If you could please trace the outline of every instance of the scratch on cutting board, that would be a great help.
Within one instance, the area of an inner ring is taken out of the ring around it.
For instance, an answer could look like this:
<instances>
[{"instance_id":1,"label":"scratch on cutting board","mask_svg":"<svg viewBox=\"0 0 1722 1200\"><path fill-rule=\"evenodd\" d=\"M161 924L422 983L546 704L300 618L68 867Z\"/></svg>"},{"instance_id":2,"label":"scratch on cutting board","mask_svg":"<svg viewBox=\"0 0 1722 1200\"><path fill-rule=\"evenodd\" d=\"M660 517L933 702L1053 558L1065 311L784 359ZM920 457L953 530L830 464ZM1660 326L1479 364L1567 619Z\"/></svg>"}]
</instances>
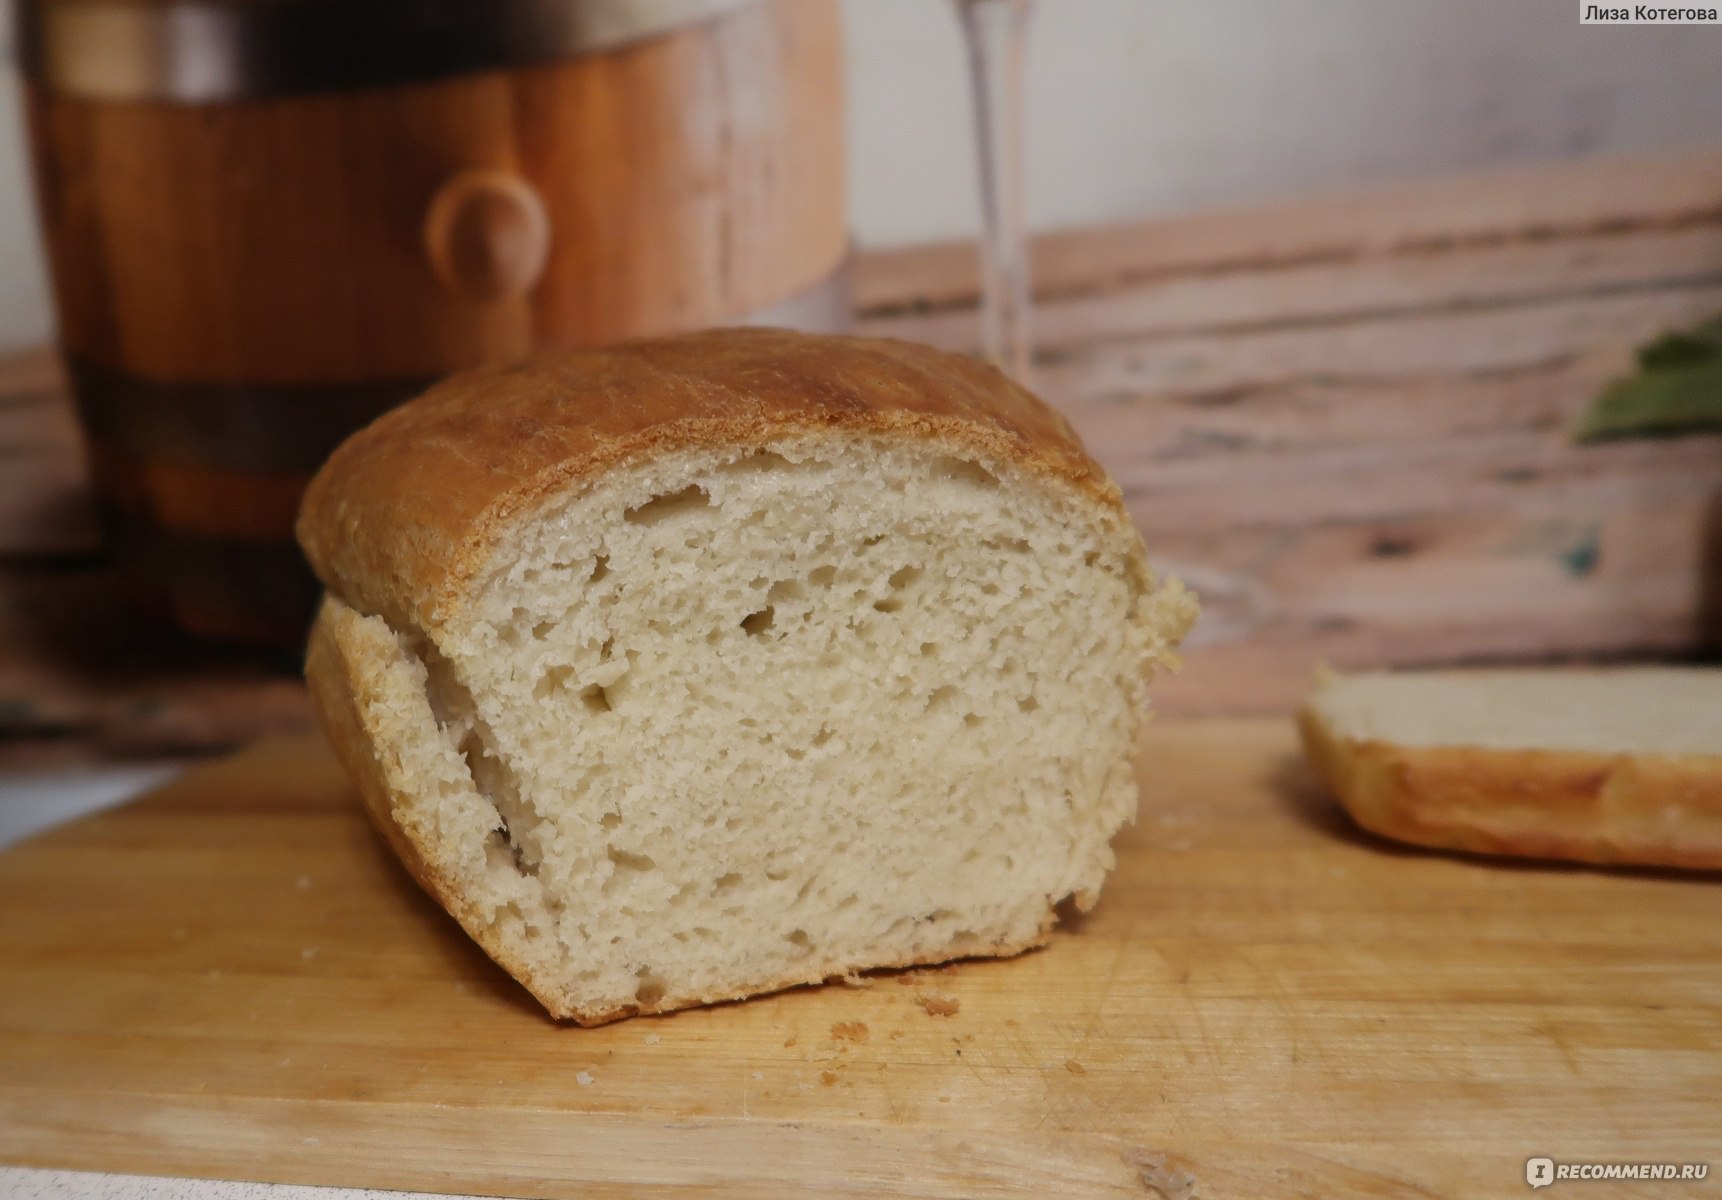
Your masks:
<instances>
[{"instance_id":1,"label":"scratch on cutting board","mask_svg":"<svg viewBox=\"0 0 1722 1200\"><path fill-rule=\"evenodd\" d=\"M1348 1180L1370 1184L1372 1193L1396 1196L1416 1196L1425 1197L1429 1200L1441 1200L1441 1194L1419 1184L1372 1169L1359 1167L1328 1154L1319 1153L1306 1147L1300 1151L1300 1155L1339 1172ZM1375 1188L1375 1184L1386 1185L1386 1190Z\"/></svg>"},{"instance_id":2,"label":"scratch on cutting board","mask_svg":"<svg viewBox=\"0 0 1722 1200\"><path fill-rule=\"evenodd\" d=\"M1129 949L1128 942L1120 942L1110 962L1091 1015L1079 1040L1069 1052L1069 1061L1076 1061L1078 1056L1086 1053L1104 1018L1104 1010ZM1050 1076L1043 1072L1040 1079L1045 1092L1045 1102L1040 1116L1033 1127L1038 1130L1045 1127L1059 1110L1062 1101L1075 1100L1083 1095L1079 1086L1056 1089Z\"/></svg>"},{"instance_id":3,"label":"scratch on cutting board","mask_svg":"<svg viewBox=\"0 0 1722 1200\"><path fill-rule=\"evenodd\" d=\"M1123 1152L1124 1159L1138 1171L1140 1180L1149 1194L1159 1200L1197 1200L1196 1181L1193 1175L1175 1160L1163 1153L1151 1151L1138 1147L1130 1147Z\"/></svg>"},{"instance_id":4,"label":"scratch on cutting board","mask_svg":"<svg viewBox=\"0 0 1722 1200\"><path fill-rule=\"evenodd\" d=\"M1582 1071L1570 1047L1557 1029L1552 1019L1546 1015L1536 1029L1552 1043L1559 1052L1567 1068L1575 1079L1582 1077Z\"/></svg>"}]
</instances>

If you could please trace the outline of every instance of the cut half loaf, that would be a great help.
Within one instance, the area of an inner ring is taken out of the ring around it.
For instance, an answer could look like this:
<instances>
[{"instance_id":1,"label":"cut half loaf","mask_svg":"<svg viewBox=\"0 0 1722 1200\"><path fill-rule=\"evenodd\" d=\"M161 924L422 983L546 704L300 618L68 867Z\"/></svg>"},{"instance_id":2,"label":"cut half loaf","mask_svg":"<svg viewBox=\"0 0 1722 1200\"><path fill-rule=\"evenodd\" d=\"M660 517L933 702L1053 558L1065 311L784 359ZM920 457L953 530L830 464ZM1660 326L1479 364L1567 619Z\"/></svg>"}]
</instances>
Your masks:
<instances>
[{"instance_id":1,"label":"cut half loaf","mask_svg":"<svg viewBox=\"0 0 1722 1200\"><path fill-rule=\"evenodd\" d=\"M1061 899L1092 906L1113 860L1108 841L1135 811L1132 750L1145 716L1145 674L1168 664L1196 609L1176 582L1157 586L1117 492L1058 415L987 367L910 344L750 330L717 332L575 354L453 379L351 438L311 485L300 520L300 540L329 591L311 643L308 674L329 734L378 826L424 887L556 1016L589 1023L744 996L877 967L1014 953L1045 941Z\"/></svg>"},{"instance_id":2,"label":"cut half loaf","mask_svg":"<svg viewBox=\"0 0 1722 1200\"><path fill-rule=\"evenodd\" d=\"M1359 675L1325 678L1300 712L1300 724L1311 763L1360 825L1389 837L1430 846L1492 854L1722 869L1722 670L1645 668L1639 669L1482 671Z\"/></svg>"}]
</instances>

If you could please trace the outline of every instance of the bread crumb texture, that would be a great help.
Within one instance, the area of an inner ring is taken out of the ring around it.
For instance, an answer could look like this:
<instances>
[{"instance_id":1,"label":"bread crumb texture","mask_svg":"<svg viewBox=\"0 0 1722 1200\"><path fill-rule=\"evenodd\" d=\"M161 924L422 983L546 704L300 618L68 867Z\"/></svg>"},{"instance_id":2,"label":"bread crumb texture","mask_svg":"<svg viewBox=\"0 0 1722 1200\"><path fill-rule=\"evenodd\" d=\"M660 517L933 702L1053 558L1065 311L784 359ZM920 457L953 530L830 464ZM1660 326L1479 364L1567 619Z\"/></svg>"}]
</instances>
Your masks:
<instances>
[{"instance_id":1,"label":"bread crumb texture","mask_svg":"<svg viewBox=\"0 0 1722 1200\"><path fill-rule=\"evenodd\" d=\"M1133 748L1146 714L1146 682L1194 619L1194 600L1174 581L1157 585L1123 509L1046 472L923 436L795 433L752 444L686 447L605 472L538 505L497 533L466 601L443 623L404 629L352 606L332 587L310 653L312 683L331 735L384 833L427 889L556 1016L592 1023L840 977L862 969L1016 952L1044 942L1063 898L1091 907L1114 860L1108 841L1135 812Z\"/></svg>"}]
</instances>

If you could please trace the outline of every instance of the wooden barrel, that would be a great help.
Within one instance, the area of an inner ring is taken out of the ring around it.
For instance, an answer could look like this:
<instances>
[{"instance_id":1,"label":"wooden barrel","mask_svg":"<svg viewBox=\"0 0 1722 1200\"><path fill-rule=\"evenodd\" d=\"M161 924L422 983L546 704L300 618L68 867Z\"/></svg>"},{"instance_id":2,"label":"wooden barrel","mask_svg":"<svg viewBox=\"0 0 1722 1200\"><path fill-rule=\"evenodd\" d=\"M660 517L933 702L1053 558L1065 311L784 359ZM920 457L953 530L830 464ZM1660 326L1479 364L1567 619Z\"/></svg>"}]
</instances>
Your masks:
<instances>
[{"instance_id":1,"label":"wooden barrel","mask_svg":"<svg viewBox=\"0 0 1722 1200\"><path fill-rule=\"evenodd\" d=\"M749 320L833 329L848 320L838 0L20 0L36 185L57 300L61 342L85 425L94 472L112 517L115 548L189 629L218 636L275 640L298 637L315 591L289 539L302 486L339 439L444 373L548 346L592 343Z\"/></svg>"}]
</instances>

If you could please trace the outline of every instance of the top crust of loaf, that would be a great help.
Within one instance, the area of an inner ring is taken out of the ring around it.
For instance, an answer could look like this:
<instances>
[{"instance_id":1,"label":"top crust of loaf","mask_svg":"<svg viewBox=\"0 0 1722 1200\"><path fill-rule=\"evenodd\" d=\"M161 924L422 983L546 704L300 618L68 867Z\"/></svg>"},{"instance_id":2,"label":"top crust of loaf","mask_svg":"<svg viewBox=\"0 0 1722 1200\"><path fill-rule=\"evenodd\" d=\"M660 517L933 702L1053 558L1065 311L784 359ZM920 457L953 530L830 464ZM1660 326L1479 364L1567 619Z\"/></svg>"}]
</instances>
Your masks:
<instances>
[{"instance_id":1,"label":"top crust of loaf","mask_svg":"<svg viewBox=\"0 0 1722 1200\"><path fill-rule=\"evenodd\" d=\"M813 336L772 329L732 329L567 353L456 376L373 423L343 444L311 483L298 520L298 537L322 583L359 610L380 615L399 628L433 629L456 615L509 523L552 495L572 491L613 467L680 450L752 444L796 433L894 434L941 442L1066 481L1102 507L1123 514L1119 490L1087 455L1066 419L996 370L966 358L895 340Z\"/></svg>"}]
</instances>

